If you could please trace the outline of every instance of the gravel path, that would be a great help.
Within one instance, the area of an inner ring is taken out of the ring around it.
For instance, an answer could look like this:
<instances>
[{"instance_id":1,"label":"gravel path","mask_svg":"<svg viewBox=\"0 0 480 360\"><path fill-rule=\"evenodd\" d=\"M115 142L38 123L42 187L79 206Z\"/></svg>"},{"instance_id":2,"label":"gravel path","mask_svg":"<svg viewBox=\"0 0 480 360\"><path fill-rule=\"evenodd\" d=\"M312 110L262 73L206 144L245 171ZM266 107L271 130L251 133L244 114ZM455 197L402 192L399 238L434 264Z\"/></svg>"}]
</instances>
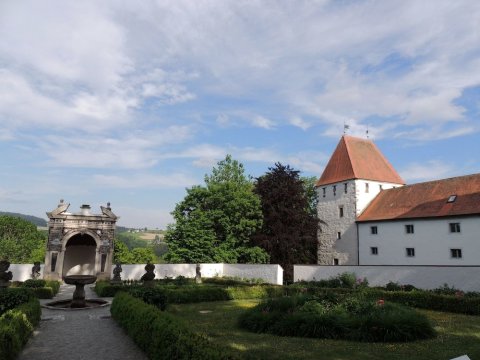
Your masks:
<instances>
[{"instance_id":1,"label":"gravel path","mask_svg":"<svg viewBox=\"0 0 480 360\"><path fill-rule=\"evenodd\" d=\"M39 326L35 329L34 334L27 344L17 360L53 360L57 359L72 360L92 360L96 359L109 360L128 360L132 359L139 360L147 360L146 356L123 331L110 316L110 306L83 310L55 310L42 308L42 319ZM61 299L71 299L75 286L62 285L59 294L52 300L40 300L42 304ZM91 290L89 286L85 286L86 298L97 298L96 294ZM111 297L103 299L111 301Z\"/></svg>"}]
</instances>

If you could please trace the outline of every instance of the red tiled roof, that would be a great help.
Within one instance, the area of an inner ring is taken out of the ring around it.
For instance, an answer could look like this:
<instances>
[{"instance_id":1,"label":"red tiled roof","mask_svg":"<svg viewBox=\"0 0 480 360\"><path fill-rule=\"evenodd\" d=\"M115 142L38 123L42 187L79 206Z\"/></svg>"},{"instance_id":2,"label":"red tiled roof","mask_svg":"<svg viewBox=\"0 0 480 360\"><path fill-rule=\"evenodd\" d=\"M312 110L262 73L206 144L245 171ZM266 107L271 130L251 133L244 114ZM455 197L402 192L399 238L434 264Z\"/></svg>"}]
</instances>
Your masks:
<instances>
[{"instance_id":1,"label":"red tiled roof","mask_svg":"<svg viewBox=\"0 0 480 360\"><path fill-rule=\"evenodd\" d=\"M371 140L358 138L349 136L343 136L338 144L325 169L320 178L316 183L316 187L353 179L362 179L399 184L406 184L403 180L373 142Z\"/></svg>"},{"instance_id":2,"label":"red tiled roof","mask_svg":"<svg viewBox=\"0 0 480 360\"><path fill-rule=\"evenodd\" d=\"M400 219L437 217L480 214L480 174L452 178L410 185L381 191L377 196L357 219L357 221L371 221ZM446 202L452 194L457 196L454 202Z\"/></svg>"}]
</instances>

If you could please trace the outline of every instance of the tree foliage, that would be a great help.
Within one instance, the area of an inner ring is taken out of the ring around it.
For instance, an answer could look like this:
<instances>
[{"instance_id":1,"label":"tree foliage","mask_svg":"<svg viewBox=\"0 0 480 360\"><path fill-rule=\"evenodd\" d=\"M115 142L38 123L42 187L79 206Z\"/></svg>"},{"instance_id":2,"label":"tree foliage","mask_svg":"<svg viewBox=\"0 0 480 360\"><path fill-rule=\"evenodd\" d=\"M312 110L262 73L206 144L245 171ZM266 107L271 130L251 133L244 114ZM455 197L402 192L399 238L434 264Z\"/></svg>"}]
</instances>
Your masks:
<instances>
[{"instance_id":1,"label":"tree foliage","mask_svg":"<svg viewBox=\"0 0 480 360\"><path fill-rule=\"evenodd\" d=\"M133 248L131 251L126 244L120 240L116 239L114 247L114 262L119 262L123 264L144 264L149 262L153 263L157 262L157 258L154 252L151 248L144 248L146 247L138 248Z\"/></svg>"},{"instance_id":2,"label":"tree foliage","mask_svg":"<svg viewBox=\"0 0 480 360\"><path fill-rule=\"evenodd\" d=\"M255 192L260 195L263 215L263 226L254 237L254 243L266 250L270 257L270 262L280 264L284 269L284 279L293 280L293 264L307 264L316 262L317 231L318 221L311 214L309 199L305 191L305 184L299 176L299 172L277 162L266 174L256 179Z\"/></svg>"},{"instance_id":3,"label":"tree foliage","mask_svg":"<svg viewBox=\"0 0 480 360\"><path fill-rule=\"evenodd\" d=\"M198 185L186 190L187 194L183 201L177 204L172 214L176 223L169 226L165 238L169 248L168 252L165 257L167 261L195 263L200 262L253 263L264 263L268 261L268 256L261 248L252 246L250 238L262 226L262 216L259 197L253 193L253 185L245 175L243 165L228 155L224 160L219 162L210 175L205 175L205 186Z\"/></svg>"},{"instance_id":4,"label":"tree foliage","mask_svg":"<svg viewBox=\"0 0 480 360\"><path fill-rule=\"evenodd\" d=\"M45 257L46 245L46 234L38 231L35 225L21 218L10 216L0 216L0 258L7 259L12 263L29 264L38 261L43 262Z\"/></svg>"},{"instance_id":5,"label":"tree foliage","mask_svg":"<svg viewBox=\"0 0 480 360\"><path fill-rule=\"evenodd\" d=\"M317 177L313 176L314 177L301 177L303 184L304 192L307 199L307 205L308 203L307 211L313 218L317 218L317 212L318 198L315 185L317 181Z\"/></svg>"}]
</instances>

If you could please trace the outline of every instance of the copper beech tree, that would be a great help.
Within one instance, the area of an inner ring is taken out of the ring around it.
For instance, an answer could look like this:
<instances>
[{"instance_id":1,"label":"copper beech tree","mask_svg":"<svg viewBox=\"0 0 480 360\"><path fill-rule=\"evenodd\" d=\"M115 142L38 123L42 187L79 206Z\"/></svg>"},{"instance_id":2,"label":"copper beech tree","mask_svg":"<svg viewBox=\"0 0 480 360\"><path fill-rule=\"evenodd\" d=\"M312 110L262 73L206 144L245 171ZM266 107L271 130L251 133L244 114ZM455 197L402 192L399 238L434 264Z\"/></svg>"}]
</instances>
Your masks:
<instances>
[{"instance_id":1,"label":"copper beech tree","mask_svg":"<svg viewBox=\"0 0 480 360\"><path fill-rule=\"evenodd\" d=\"M292 169L289 165L285 166L278 162L267 173L256 179L254 192L260 196L263 216L263 225L253 238L253 243L264 249L270 255L270 262L280 264L284 270L284 279L288 281L293 280L293 264L309 264L316 263L317 236L318 220L312 213L312 207L305 181L300 178L299 171Z\"/></svg>"}]
</instances>

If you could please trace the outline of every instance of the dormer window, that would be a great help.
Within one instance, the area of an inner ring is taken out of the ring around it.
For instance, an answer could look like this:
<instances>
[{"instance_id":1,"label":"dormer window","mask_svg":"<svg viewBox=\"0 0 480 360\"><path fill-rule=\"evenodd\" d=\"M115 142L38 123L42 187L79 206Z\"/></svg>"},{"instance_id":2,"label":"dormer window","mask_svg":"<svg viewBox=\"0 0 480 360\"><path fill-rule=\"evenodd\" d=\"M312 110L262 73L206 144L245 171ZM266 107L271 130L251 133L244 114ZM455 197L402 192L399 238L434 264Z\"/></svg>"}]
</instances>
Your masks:
<instances>
[{"instance_id":1,"label":"dormer window","mask_svg":"<svg viewBox=\"0 0 480 360\"><path fill-rule=\"evenodd\" d=\"M457 197L457 195L452 195L448 198L447 203L451 203L455 202L455 201Z\"/></svg>"}]
</instances>

